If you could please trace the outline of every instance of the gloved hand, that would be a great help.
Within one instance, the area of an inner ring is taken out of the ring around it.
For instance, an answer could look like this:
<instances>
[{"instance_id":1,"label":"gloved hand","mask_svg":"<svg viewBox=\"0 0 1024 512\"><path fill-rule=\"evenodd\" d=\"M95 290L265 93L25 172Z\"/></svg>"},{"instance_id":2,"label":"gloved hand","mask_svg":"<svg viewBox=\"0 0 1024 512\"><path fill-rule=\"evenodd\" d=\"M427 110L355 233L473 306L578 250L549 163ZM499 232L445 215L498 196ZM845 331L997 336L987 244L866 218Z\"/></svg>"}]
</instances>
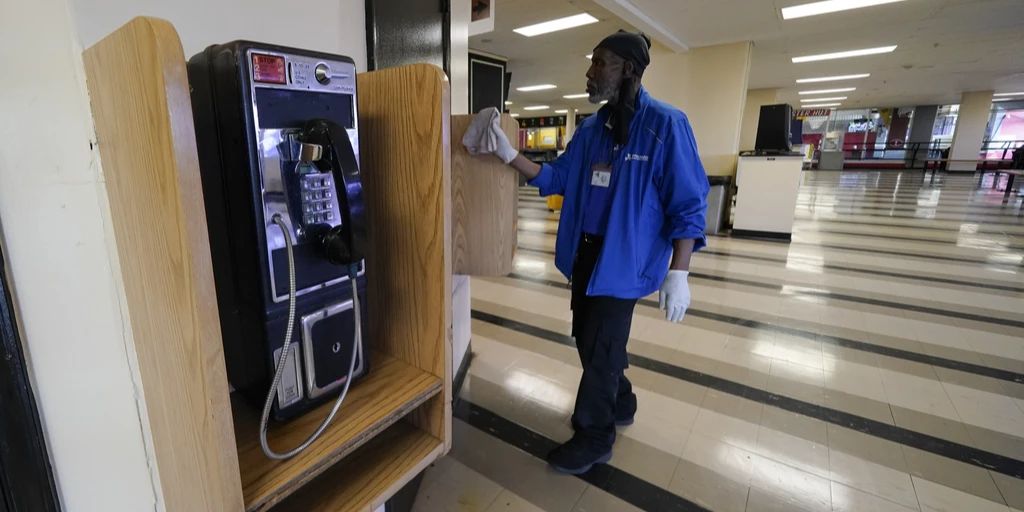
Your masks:
<instances>
[{"instance_id":1,"label":"gloved hand","mask_svg":"<svg viewBox=\"0 0 1024 512\"><path fill-rule=\"evenodd\" d=\"M462 140L463 144L471 154L493 154L507 164L514 160L519 153L511 144L500 126L500 114L496 108L490 107L480 111L473 119Z\"/></svg>"},{"instance_id":2,"label":"gloved hand","mask_svg":"<svg viewBox=\"0 0 1024 512\"><path fill-rule=\"evenodd\" d=\"M676 323L682 321L690 304L691 296L687 280L688 275L688 271L676 270L670 270L661 287L659 294L660 309L666 310L666 319L671 322Z\"/></svg>"}]
</instances>

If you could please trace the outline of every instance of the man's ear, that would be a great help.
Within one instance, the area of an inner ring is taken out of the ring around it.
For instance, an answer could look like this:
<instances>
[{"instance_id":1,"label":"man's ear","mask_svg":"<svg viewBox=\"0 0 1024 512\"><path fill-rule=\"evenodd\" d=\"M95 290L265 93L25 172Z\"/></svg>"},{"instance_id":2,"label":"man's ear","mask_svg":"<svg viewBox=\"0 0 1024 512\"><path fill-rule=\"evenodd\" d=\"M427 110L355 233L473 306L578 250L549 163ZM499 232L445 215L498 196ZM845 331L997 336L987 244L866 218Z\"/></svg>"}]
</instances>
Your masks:
<instances>
[{"instance_id":1,"label":"man's ear","mask_svg":"<svg viewBox=\"0 0 1024 512\"><path fill-rule=\"evenodd\" d=\"M624 78L636 78L637 76L636 70L635 63L627 60L623 63Z\"/></svg>"}]
</instances>

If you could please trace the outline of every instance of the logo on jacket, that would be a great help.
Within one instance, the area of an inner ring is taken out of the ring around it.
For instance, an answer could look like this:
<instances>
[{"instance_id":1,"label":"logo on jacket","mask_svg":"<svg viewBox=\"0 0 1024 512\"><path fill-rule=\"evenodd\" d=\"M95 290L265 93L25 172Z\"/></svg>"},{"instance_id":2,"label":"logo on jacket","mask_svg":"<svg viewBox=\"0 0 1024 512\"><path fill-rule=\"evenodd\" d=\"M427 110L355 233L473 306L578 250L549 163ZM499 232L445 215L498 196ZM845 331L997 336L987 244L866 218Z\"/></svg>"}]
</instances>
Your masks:
<instances>
[{"instance_id":1,"label":"logo on jacket","mask_svg":"<svg viewBox=\"0 0 1024 512\"><path fill-rule=\"evenodd\" d=\"M625 161L632 161L649 162L649 155L643 155L632 153L627 153L625 157Z\"/></svg>"}]
</instances>

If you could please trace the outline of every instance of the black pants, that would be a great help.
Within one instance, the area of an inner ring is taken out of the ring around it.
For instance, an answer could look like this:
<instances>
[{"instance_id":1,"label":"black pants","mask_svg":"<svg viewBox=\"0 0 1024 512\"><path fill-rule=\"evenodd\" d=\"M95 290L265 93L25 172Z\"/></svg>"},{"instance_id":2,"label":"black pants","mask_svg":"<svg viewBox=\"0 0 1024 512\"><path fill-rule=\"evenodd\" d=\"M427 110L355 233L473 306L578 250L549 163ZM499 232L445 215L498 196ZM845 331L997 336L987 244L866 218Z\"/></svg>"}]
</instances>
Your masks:
<instances>
[{"instance_id":1,"label":"black pants","mask_svg":"<svg viewBox=\"0 0 1024 512\"><path fill-rule=\"evenodd\" d=\"M600 240L585 234L577 252L572 278L572 303L573 317L572 328L584 372L578 389L572 423L577 436L585 439L595 452L607 452L615 441L615 416L631 417L638 405L631 384L624 374L627 363L626 347L629 336L636 299L622 299L605 296L587 296L586 292L602 244Z\"/></svg>"}]
</instances>

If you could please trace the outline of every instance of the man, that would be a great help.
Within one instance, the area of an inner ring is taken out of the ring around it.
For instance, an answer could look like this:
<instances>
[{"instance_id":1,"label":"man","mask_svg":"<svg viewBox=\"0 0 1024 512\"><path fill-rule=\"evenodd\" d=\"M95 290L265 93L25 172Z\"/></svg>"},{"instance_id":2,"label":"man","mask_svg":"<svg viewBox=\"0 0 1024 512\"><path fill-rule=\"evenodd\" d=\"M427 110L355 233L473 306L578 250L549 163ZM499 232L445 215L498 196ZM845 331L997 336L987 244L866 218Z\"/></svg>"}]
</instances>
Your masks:
<instances>
[{"instance_id":1,"label":"man","mask_svg":"<svg viewBox=\"0 0 1024 512\"><path fill-rule=\"evenodd\" d=\"M708 183L686 115L676 109L652 98L640 84L642 75L650 61L648 37L621 31L602 40L594 50L591 65L586 75L590 103L607 101L607 105L581 123L566 150L556 161L540 166L514 151L500 130L491 130L493 153L511 165L545 196L558 193L565 196L556 241L556 266L571 282L572 333L575 338L583 369L572 419L575 435L548 455L548 462L558 471L577 475L610 460L616 425L631 425L636 409L636 396L623 372L627 366L626 345L629 338L632 315L637 300L660 289L660 305L669 321L681 322L691 300L687 279L691 253L705 245L704 220ZM492 123L498 113L493 110L479 113L473 124Z\"/></svg>"}]
</instances>

